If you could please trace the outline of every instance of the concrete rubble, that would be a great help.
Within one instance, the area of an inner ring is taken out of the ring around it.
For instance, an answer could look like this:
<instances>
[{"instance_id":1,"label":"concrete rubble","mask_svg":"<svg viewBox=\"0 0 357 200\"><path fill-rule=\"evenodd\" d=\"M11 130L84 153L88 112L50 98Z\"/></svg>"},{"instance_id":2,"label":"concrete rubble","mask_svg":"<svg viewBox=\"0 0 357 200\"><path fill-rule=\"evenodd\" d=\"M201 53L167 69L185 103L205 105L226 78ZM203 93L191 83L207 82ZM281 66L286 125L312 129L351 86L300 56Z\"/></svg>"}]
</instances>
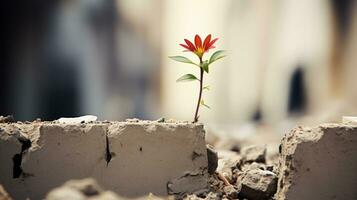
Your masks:
<instances>
[{"instance_id":1,"label":"concrete rubble","mask_svg":"<svg viewBox=\"0 0 357 200\"><path fill-rule=\"evenodd\" d=\"M277 179L278 179L276 174L270 171L261 169L251 169L253 170L248 170L238 174L238 179L237 181L239 190L241 191L239 193L240 197L241 197L253 200L261 200L270 199L275 193L277 189Z\"/></svg>"},{"instance_id":2,"label":"concrete rubble","mask_svg":"<svg viewBox=\"0 0 357 200\"><path fill-rule=\"evenodd\" d=\"M131 199L140 200L163 200L163 198L158 197L150 193L147 195L136 198L129 198L117 195L117 194L111 191L105 190L100 186L98 184L94 179L90 178L78 180L72 180L68 181L61 186L53 189L46 195L46 200L127 200ZM169 200L174 199L171 197L166 198Z\"/></svg>"},{"instance_id":3,"label":"concrete rubble","mask_svg":"<svg viewBox=\"0 0 357 200\"><path fill-rule=\"evenodd\" d=\"M49 192L46 196L46 200L119 200L120 198L119 196L114 193L110 191L105 191L98 185L94 179L86 178L88 179L78 180L72 180L68 181L62 186L54 189Z\"/></svg>"},{"instance_id":4,"label":"concrete rubble","mask_svg":"<svg viewBox=\"0 0 357 200\"><path fill-rule=\"evenodd\" d=\"M240 144L233 150L216 150L205 142L205 133L202 125L183 122L168 121L163 118L156 121L143 121L136 119L131 119L124 122L113 122L81 121L74 119L50 122L12 122L11 117L0 123L0 182L14 199L40 199L46 196L46 200L63 200L67 199L82 200L107 199L111 200L136 199L145 199L158 200L163 199L208 200L229 200L233 199L250 200L286 200L317 199L352 200L357 199L357 125L355 117L347 117L342 124L325 124L315 127L297 127L284 136L279 147L279 153L271 154L265 145L246 145ZM0 186L0 195L8 193L2 191Z\"/></svg>"},{"instance_id":5,"label":"concrete rubble","mask_svg":"<svg viewBox=\"0 0 357 200\"><path fill-rule=\"evenodd\" d=\"M283 138L280 149L278 190L276 194L276 199L287 199L291 200L312 199L321 199L350 200L357 199L357 123L352 124L324 124L313 128L307 127L298 127L293 130Z\"/></svg>"},{"instance_id":6,"label":"concrete rubble","mask_svg":"<svg viewBox=\"0 0 357 200\"><path fill-rule=\"evenodd\" d=\"M244 155L243 160L246 162L258 162L265 163L266 159L266 146L247 146L249 147L245 147L241 150L243 155Z\"/></svg>"},{"instance_id":7,"label":"concrete rubble","mask_svg":"<svg viewBox=\"0 0 357 200\"><path fill-rule=\"evenodd\" d=\"M95 122L67 124L56 121L50 122L37 121L30 123L9 123L0 123L0 182L15 199L42 199L48 191L72 179L80 179L91 177L98 181L100 185L120 195L133 198L149 194L162 195L188 193L201 189L207 188L208 173L207 164L207 152L204 137L203 125L186 122L167 121L163 122L149 121L129 120L125 122Z\"/></svg>"}]
</instances>

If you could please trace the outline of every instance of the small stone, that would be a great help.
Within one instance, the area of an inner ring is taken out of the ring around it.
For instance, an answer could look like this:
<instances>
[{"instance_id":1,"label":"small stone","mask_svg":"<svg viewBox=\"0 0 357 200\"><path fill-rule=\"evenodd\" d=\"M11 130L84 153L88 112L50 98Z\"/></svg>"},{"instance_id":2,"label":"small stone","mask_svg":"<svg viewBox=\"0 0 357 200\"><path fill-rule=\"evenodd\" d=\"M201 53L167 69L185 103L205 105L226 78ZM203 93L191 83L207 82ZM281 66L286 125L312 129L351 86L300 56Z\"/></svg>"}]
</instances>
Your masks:
<instances>
[{"instance_id":1,"label":"small stone","mask_svg":"<svg viewBox=\"0 0 357 200\"><path fill-rule=\"evenodd\" d=\"M250 200L263 200L271 198L275 193L277 189L277 182L278 178L277 178L276 174L273 173L269 171L258 169L254 169L246 172L241 173L237 180L239 190L240 188L239 196L243 198L247 198Z\"/></svg>"},{"instance_id":2,"label":"small stone","mask_svg":"<svg viewBox=\"0 0 357 200\"><path fill-rule=\"evenodd\" d=\"M67 182L66 182L64 186L68 187L73 188L81 192L86 196L92 196L99 195L103 190L96 182L95 180L91 178L86 178L88 179L76 180L71 180Z\"/></svg>"},{"instance_id":3,"label":"small stone","mask_svg":"<svg viewBox=\"0 0 357 200\"><path fill-rule=\"evenodd\" d=\"M131 123L136 123L140 121L140 120L136 118L131 118L133 119L127 119L124 121Z\"/></svg>"},{"instance_id":4,"label":"small stone","mask_svg":"<svg viewBox=\"0 0 357 200\"><path fill-rule=\"evenodd\" d=\"M229 186L225 186L223 189L224 192L229 199L237 199L238 195L238 191L234 187L233 185L227 185Z\"/></svg>"},{"instance_id":5,"label":"small stone","mask_svg":"<svg viewBox=\"0 0 357 200\"><path fill-rule=\"evenodd\" d=\"M206 200L217 200L222 199L220 197L221 195L217 193L210 192L205 199Z\"/></svg>"},{"instance_id":6,"label":"small stone","mask_svg":"<svg viewBox=\"0 0 357 200\"><path fill-rule=\"evenodd\" d=\"M242 166L241 170L243 171L247 171L255 169L267 170L266 165L261 163L253 162L251 163L247 163ZM269 171L271 171L270 169Z\"/></svg>"},{"instance_id":7,"label":"small stone","mask_svg":"<svg viewBox=\"0 0 357 200\"><path fill-rule=\"evenodd\" d=\"M110 191L105 191L99 186L95 180L91 178L86 178L88 179L76 180L70 180L60 187L54 189L50 191L46 197L46 200L86 200L90 199L103 200L117 200L122 199L114 193Z\"/></svg>"},{"instance_id":8,"label":"small stone","mask_svg":"<svg viewBox=\"0 0 357 200\"><path fill-rule=\"evenodd\" d=\"M240 156L239 155L235 155L235 156L228 158L220 159L218 163L218 166L217 171L221 173L231 182L233 181L233 170L237 169L237 166L240 166L241 160L242 160Z\"/></svg>"},{"instance_id":9,"label":"small stone","mask_svg":"<svg viewBox=\"0 0 357 200\"><path fill-rule=\"evenodd\" d=\"M218 166L218 155L217 153L211 145L207 144L206 146L207 150L208 166L208 173L213 175L216 170Z\"/></svg>"},{"instance_id":10,"label":"small stone","mask_svg":"<svg viewBox=\"0 0 357 200\"><path fill-rule=\"evenodd\" d=\"M6 115L8 116L3 117L5 116L0 116L0 123L8 123L15 122L14 117L11 115Z\"/></svg>"},{"instance_id":11,"label":"small stone","mask_svg":"<svg viewBox=\"0 0 357 200\"><path fill-rule=\"evenodd\" d=\"M266 165L266 170L273 172L274 172L274 165Z\"/></svg>"},{"instance_id":12,"label":"small stone","mask_svg":"<svg viewBox=\"0 0 357 200\"><path fill-rule=\"evenodd\" d=\"M157 120L156 121L160 123L161 123L165 122L165 118L163 117L162 117Z\"/></svg>"},{"instance_id":13,"label":"small stone","mask_svg":"<svg viewBox=\"0 0 357 200\"><path fill-rule=\"evenodd\" d=\"M85 116L70 118L65 118L65 117L58 119L59 124L60 123L69 124L85 123L92 122L97 120L97 116L89 115L85 115Z\"/></svg>"},{"instance_id":14,"label":"small stone","mask_svg":"<svg viewBox=\"0 0 357 200\"><path fill-rule=\"evenodd\" d=\"M266 146L250 146L242 149L242 155L245 162L256 162L265 163L266 159Z\"/></svg>"}]
</instances>

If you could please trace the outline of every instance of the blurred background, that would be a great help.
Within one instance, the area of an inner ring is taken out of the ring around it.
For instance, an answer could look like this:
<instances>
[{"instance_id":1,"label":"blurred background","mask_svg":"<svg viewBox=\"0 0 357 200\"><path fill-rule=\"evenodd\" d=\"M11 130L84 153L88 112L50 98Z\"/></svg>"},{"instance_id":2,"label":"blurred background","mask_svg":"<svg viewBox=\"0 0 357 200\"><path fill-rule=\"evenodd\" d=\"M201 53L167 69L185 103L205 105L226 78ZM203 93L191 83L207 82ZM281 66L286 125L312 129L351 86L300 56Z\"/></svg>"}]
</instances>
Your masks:
<instances>
[{"instance_id":1,"label":"blurred background","mask_svg":"<svg viewBox=\"0 0 357 200\"><path fill-rule=\"evenodd\" d=\"M309 125L324 122L340 121L342 115L357 115L357 4L355 0L254 0L68 0L26 0L11 0L0 3L1 24L0 39L1 43L0 76L0 115L12 114L18 120L50 120L87 114L97 115L102 120L122 120L128 118L156 119L161 117L192 121L198 92L198 83L175 83L176 78L185 73L199 73L197 68L170 60L169 55L183 55L195 59L194 55L182 52L183 48L178 45L186 38L193 40L195 33L205 37L208 33L220 38L216 44L217 48L227 50L227 57L214 64L205 80L206 85L210 85L211 90L204 93L205 102L213 109L200 108L200 120L208 124L208 130L244 137L245 133L270 130L281 134L299 124Z\"/></svg>"}]
</instances>

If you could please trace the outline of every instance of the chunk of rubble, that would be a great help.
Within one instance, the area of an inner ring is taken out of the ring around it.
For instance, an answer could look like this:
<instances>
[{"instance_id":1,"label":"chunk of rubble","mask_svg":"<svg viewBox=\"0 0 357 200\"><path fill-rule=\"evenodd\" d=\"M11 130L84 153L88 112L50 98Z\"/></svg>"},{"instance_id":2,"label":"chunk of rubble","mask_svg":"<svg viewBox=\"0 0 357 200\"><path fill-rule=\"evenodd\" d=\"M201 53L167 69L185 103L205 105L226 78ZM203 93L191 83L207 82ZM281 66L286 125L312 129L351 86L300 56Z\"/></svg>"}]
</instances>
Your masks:
<instances>
[{"instance_id":1,"label":"chunk of rubble","mask_svg":"<svg viewBox=\"0 0 357 200\"><path fill-rule=\"evenodd\" d=\"M218 166L218 154L211 145L208 144L206 145L207 149L208 166L208 173L213 175L216 170Z\"/></svg>"},{"instance_id":2,"label":"chunk of rubble","mask_svg":"<svg viewBox=\"0 0 357 200\"><path fill-rule=\"evenodd\" d=\"M266 161L266 153L267 149L265 145L263 146L253 145L255 146L250 146L242 148L241 153L242 151L242 155L244 162L256 162L265 163Z\"/></svg>"},{"instance_id":3,"label":"chunk of rubble","mask_svg":"<svg viewBox=\"0 0 357 200\"><path fill-rule=\"evenodd\" d=\"M210 192L204 197L200 197L194 194L188 195L187 196L182 199L184 200L221 200L221 199L223 200L220 194L212 192Z\"/></svg>"},{"instance_id":4,"label":"chunk of rubble","mask_svg":"<svg viewBox=\"0 0 357 200\"><path fill-rule=\"evenodd\" d=\"M57 121L60 123L69 124L84 123L93 122L97 120L97 116L91 115L84 115L86 116L74 117L70 118L64 117L58 119Z\"/></svg>"},{"instance_id":5,"label":"chunk of rubble","mask_svg":"<svg viewBox=\"0 0 357 200\"><path fill-rule=\"evenodd\" d=\"M46 200L85 200L89 199L94 200L120 200L120 197L115 194L115 193L108 191L104 191L97 183L94 179L88 178L87 179L79 180L71 180L67 182L62 186L54 189L49 192L46 197Z\"/></svg>"},{"instance_id":6,"label":"chunk of rubble","mask_svg":"<svg viewBox=\"0 0 357 200\"><path fill-rule=\"evenodd\" d=\"M233 182L233 170L237 168L241 165L242 159L237 153L236 155L229 157L221 159L218 162L218 166L217 171L220 173L231 183Z\"/></svg>"},{"instance_id":7,"label":"chunk of rubble","mask_svg":"<svg viewBox=\"0 0 357 200\"><path fill-rule=\"evenodd\" d=\"M343 123L348 124L353 124L357 125L357 117L353 116L343 116L342 121Z\"/></svg>"},{"instance_id":8,"label":"chunk of rubble","mask_svg":"<svg viewBox=\"0 0 357 200\"><path fill-rule=\"evenodd\" d=\"M0 123L10 123L15 121L14 117L12 115L8 115L6 116L0 116Z\"/></svg>"},{"instance_id":9,"label":"chunk of rubble","mask_svg":"<svg viewBox=\"0 0 357 200\"><path fill-rule=\"evenodd\" d=\"M314 128L304 127L298 127L293 130L283 138L280 149L281 153L280 157L278 189L276 199L282 200L287 199L291 200L312 199L324 199L347 200L357 199L357 128L357 124L324 124Z\"/></svg>"},{"instance_id":10,"label":"chunk of rubble","mask_svg":"<svg viewBox=\"0 0 357 200\"><path fill-rule=\"evenodd\" d=\"M45 122L38 121L31 123L0 123L0 181L12 196L16 199L42 199L49 190L71 179L80 179L88 177L94 178L104 187L121 195L129 197L137 197L149 194L151 192L157 195L168 196L168 183L170 183L171 192L175 194L188 192L208 188L208 170L207 151L204 138L205 134L202 124L194 124L187 122L165 122L130 120L126 122L113 122L73 123Z\"/></svg>"},{"instance_id":11,"label":"chunk of rubble","mask_svg":"<svg viewBox=\"0 0 357 200\"><path fill-rule=\"evenodd\" d=\"M275 193L277 189L277 179L278 181L277 175L270 171L258 169L253 169L243 172L241 172L238 176L237 182L239 190L240 190L239 195L239 197L246 198L250 200L261 200L270 199Z\"/></svg>"},{"instance_id":12,"label":"chunk of rubble","mask_svg":"<svg viewBox=\"0 0 357 200\"><path fill-rule=\"evenodd\" d=\"M227 185L229 186L225 186L223 189L223 193L224 192L226 197L229 199L237 199L238 197L238 192L236 188L232 185Z\"/></svg>"},{"instance_id":13,"label":"chunk of rubble","mask_svg":"<svg viewBox=\"0 0 357 200\"><path fill-rule=\"evenodd\" d=\"M61 186L54 189L49 192L46 197L46 200L130 200L164 200L164 198L158 197L151 193L141 197L135 198L129 198L120 196L111 191L103 190L94 179L90 178L85 179L77 180L72 180L68 181ZM166 199L170 200L175 199L171 196Z\"/></svg>"}]
</instances>

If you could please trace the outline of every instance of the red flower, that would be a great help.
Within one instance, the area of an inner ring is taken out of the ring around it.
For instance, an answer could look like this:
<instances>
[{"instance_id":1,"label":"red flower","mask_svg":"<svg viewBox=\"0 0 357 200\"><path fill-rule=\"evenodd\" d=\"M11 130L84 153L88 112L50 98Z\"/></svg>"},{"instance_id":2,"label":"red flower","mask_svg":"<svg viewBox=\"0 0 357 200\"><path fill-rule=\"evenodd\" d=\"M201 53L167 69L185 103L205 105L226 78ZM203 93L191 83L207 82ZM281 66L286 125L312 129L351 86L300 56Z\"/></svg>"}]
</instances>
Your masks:
<instances>
[{"instance_id":1,"label":"red flower","mask_svg":"<svg viewBox=\"0 0 357 200\"><path fill-rule=\"evenodd\" d=\"M190 51L194 53L200 58L202 58L203 54L213 48L215 48L216 47L212 45L219 39L217 38L211 40L211 34L209 34L205 39L202 45L202 42L201 37L198 35L195 36L195 45L191 42L189 40L185 39L184 40L186 44L179 44L186 49L188 49L184 51Z\"/></svg>"}]
</instances>

